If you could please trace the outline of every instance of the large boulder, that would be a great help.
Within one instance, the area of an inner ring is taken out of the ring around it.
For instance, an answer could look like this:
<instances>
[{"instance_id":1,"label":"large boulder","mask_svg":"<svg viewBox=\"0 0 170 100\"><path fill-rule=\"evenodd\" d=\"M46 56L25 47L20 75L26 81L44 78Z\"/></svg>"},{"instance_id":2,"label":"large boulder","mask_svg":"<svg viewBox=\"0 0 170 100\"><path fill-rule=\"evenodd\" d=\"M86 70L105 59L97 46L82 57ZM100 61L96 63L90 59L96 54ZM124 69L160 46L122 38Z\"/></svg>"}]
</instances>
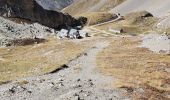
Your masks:
<instances>
[{"instance_id":1,"label":"large boulder","mask_svg":"<svg viewBox=\"0 0 170 100\"><path fill-rule=\"evenodd\" d=\"M75 26L77 22L78 21L69 15L66 15L62 13L54 11L48 10L45 9L36 2L36 0L0 0L0 15L6 17L18 18L22 18L27 19L34 22L39 22L39 23L49 27L57 29L61 29L63 27L71 26Z\"/></svg>"}]
</instances>

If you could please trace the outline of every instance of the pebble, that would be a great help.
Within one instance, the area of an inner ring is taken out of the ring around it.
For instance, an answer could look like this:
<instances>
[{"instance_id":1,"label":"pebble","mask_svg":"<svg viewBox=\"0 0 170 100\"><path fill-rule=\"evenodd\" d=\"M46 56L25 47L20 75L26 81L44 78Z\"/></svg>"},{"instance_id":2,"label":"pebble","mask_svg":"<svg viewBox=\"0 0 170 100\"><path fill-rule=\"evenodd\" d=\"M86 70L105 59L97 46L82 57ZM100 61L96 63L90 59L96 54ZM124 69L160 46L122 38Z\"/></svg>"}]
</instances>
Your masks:
<instances>
[{"instance_id":1,"label":"pebble","mask_svg":"<svg viewBox=\"0 0 170 100\"><path fill-rule=\"evenodd\" d=\"M77 79L77 82L80 82L81 80L82 79Z\"/></svg>"},{"instance_id":2,"label":"pebble","mask_svg":"<svg viewBox=\"0 0 170 100\"><path fill-rule=\"evenodd\" d=\"M61 78L59 78L58 81L65 81Z\"/></svg>"},{"instance_id":3,"label":"pebble","mask_svg":"<svg viewBox=\"0 0 170 100\"><path fill-rule=\"evenodd\" d=\"M64 86L63 83L59 83L59 87L60 87Z\"/></svg>"},{"instance_id":4,"label":"pebble","mask_svg":"<svg viewBox=\"0 0 170 100\"><path fill-rule=\"evenodd\" d=\"M31 94L33 92L29 90L27 92Z\"/></svg>"}]
</instances>

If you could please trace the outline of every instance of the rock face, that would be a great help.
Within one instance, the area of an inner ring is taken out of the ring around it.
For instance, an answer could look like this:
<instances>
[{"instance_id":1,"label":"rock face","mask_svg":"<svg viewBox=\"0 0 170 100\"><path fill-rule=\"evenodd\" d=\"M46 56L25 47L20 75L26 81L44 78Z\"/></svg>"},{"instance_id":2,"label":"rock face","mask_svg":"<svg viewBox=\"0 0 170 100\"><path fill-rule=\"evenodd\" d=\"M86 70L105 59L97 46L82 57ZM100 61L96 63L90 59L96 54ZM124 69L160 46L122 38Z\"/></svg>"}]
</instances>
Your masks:
<instances>
[{"instance_id":1,"label":"rock face","mask_svg":"<svg viewBox=\"0 0 170 100\"><path fill-rule=\"evenodd\" d=\"M66 15L62 13L54 11L48 10L45 9L41 6L34 0L0 0L0 15L6 17L18 18L22 18L30 20L34 22L39 22L39 23L52 28L59 29L60 29L67 26L74 26L77 21L72 17L70 15Z\"/></svg>"}]
</instances>

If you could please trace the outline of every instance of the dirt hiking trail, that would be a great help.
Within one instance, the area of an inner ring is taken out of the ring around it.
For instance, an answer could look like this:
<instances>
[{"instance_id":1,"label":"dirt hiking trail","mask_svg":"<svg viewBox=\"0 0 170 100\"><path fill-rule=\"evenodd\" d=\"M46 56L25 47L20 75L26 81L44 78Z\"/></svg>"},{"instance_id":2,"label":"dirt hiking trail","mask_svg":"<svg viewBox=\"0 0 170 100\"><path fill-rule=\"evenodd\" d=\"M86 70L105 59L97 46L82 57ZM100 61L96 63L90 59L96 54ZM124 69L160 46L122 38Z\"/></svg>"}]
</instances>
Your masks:
<instances>
[{"instance_id":1,"label":"dirt hiking trail","mask_svg":"<svg viewBox=\"0 0 170 100\"><path fill-rule=\"evenodd\" d=\"M109 76L105 76L100 73L96 68L96 55L102 50L110 44L107 40L100 39L102 40L97 41L94 46L85 52L83 53L78 57L71 61L67 64L63 65L63 69L60 70L52 73L41 76L35 77L30 77L25 79L15 81L11 83L0 86L0 98L3 100L55 100L78 100L82 99L89 100L119 100L128 99L121 95L125 93L128 91L121 89L115 89L111 88L113 83L115 79L113 77Z\"/></svg>"}]
</instances>

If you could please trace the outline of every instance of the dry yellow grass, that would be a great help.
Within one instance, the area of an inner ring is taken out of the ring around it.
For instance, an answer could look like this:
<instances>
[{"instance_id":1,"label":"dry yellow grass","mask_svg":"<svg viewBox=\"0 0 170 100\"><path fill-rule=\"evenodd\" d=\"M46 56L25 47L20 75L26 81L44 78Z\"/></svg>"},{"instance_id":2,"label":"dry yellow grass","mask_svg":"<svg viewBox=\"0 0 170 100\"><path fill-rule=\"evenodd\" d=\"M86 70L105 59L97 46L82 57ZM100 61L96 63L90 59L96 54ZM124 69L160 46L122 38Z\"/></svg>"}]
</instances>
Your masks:
<instances>
[{"instance_id":1,"label":"dry yellow grass","mask_svg":"<svg viewBox=\"0 0 170 100\"><path fill-rule=\"evenodd\" d=\"M10 47L6 48L1 48L0 51L0 74L1 72L0 78L0 82L3 82L19 78L27 76L38 75L50 72L58 68L64 64L67 64L69 61L70 60L75 58L80 54L90 47L93 44L90 42L83 41L79 43L75 43L71 40L62 40L52 39L47 42L33 45L23 46Z\"/></svg>"},{"instance_id":2,"label":"dry yellow grass","mask_svg":"<svg viewBox=\"0 0 170 100\"><path fill-rule=\"evenodd\" d=\"M118 29L122 29L126 32L125 33L132 35L131 34L139 35L138 34L148 33L148 31L152 31L155 30L153 27L158 20L158 18L152 17L143 17L144 15L147 16L147 12L144 11L140 12L134 12L126 15L123 19L124 20L121 20L114 22L109 23L94 27L101 30L107 30L105 31L109 30L109 28L115 29L120 28Z\"/></svg>"},{"instance_id":3,"label":"dry yellow grass","mask_svg":"<svg viewBox=\"0 0 170 100\"><path fill-rule=\"evenodd\" d=\"M119 87L126 87L137 88L142 87L146 89L145 94L146 98L144 99L151 100L156 100L158 99L153 99L150 97L156 98L157 95L162 96L162 93L166 92L170 92L170 72L167 70L170 70L170 55L156 54L150 51L145 48L141 48L137 47L139 44L139 39L135 37L131 37L133 38L125 38L114 40L112 40L112 43L106 48L101 52L98 54L97 61L98 68L105 74L111 75L115 76L118 80L114 85L114 86ZM164 97L160 97L164 99L165 99ZM163 100L163 99L159 99L159 100Z\"/></svg>"},{"instance_id":4,"label":"dry yellow grass","mask_svg":"<svg viewBox=\"0 0 170 100\"><path fill-rule=\"evenodd\" d=\"M105 12L89 12L87 13L83 13L76 16L77 18L82 16L87 18L88 20L87 25L93 25L98 24L104 22L106 22L116 18L118 17L114 14L109 13Z\"/></svg>"}]
</instances>

